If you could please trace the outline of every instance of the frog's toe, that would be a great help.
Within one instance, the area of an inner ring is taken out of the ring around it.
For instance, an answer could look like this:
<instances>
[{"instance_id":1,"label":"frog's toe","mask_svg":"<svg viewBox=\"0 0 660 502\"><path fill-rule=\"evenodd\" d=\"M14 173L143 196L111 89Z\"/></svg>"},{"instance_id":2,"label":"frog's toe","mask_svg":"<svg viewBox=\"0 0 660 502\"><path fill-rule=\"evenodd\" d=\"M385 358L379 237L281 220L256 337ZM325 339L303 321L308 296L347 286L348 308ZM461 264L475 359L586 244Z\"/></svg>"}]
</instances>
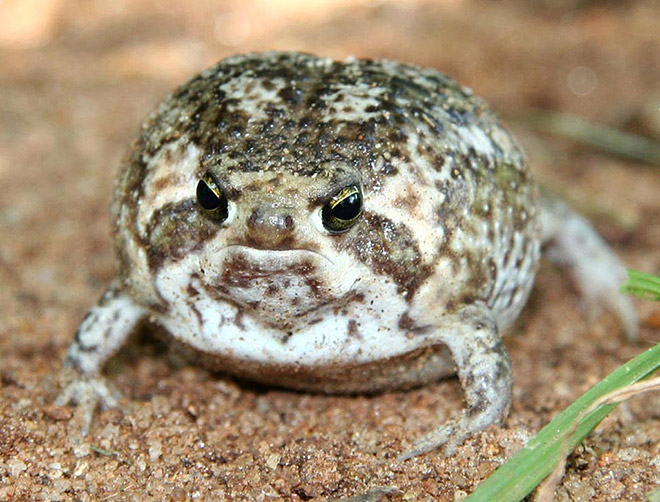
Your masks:
<instances>
[{"instance_id":1,"label":"frog's toe","mask_svg":"<svg viewBox=\"0 0 660 502\"><path fill-rule=\"evenodd\" d=\"M446 454L451 455L460 442L452 438L456 423L448 422L428 433L416 440L411 448L397 457L396 461L404 461L433 450L445 444Z\"/></svg>"},{"instance_id":2,"label":"frog's toe","mask_svg":"<svg viewBox=\"0 0 660 502\"><path fill-rule=\"evenodd\" d=\"M465 440L486 427L491 424L500 421L495 419L487 412L481 412L469 410L457 417L448 421L415 441L412 447L397 458L398 461L403 461L434 450L443 445L445 454L451 455L455 452L456 448L465 442Z\"/></svg>"},{"instance_id":3,"label":"frog's toe","mask_svg":"<svg viewBox=\"0 0 660 502\"><path fill-rule=\"evenodd\" d=\"M81 415L82 426L81 431L82 435L87 435L89 431L95 409L99 407L106 409L119 406L120 393L104 379L100 377L78 377L66 385L64 389L55 400L55 404L59 406L65 406L71 404L77 405L78 411Z\"/></svg>"},{"instance_id":4,"label":"frog's toe","mask_svg":"<svg viewBox=\"0 0 660 502\"><path fill-rule=\"evenodd\" d=\"M635 341L638 339L639 327L639 321L631 299L620 292L618 282L601 289L595 294L591 296L585 296L584 301L585 305L590 321L594 321L603 311L608 311L616 317L626 336L631 341Z\"/></svg>"}]
</instances>

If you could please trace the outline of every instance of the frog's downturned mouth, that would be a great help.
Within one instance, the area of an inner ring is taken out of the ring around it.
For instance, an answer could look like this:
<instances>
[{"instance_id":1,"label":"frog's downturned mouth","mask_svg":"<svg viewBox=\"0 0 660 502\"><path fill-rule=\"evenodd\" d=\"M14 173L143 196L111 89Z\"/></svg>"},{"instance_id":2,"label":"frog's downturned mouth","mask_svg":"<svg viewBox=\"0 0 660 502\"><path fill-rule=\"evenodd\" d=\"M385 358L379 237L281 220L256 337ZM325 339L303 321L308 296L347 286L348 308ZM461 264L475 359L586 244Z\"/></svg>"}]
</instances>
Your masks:
<instances>
[{"instance_id":1,"label":"frog's downturned mouth","mask_svg":"<svg viewBox=\"0 0 660 502\"><path fill-rule=\"evenodd\" d=\"M249 261L270 268L270 265L284 265L284 269L308 259L316 260L320 259L326 261L329 265L334 266L335 264L329 257L317 251L305 248L277 249L267 249L250 246L234 244L218 249L217 254L222 258L232 256L232 257L243 256Z\"/></svg>"}]
</instances>

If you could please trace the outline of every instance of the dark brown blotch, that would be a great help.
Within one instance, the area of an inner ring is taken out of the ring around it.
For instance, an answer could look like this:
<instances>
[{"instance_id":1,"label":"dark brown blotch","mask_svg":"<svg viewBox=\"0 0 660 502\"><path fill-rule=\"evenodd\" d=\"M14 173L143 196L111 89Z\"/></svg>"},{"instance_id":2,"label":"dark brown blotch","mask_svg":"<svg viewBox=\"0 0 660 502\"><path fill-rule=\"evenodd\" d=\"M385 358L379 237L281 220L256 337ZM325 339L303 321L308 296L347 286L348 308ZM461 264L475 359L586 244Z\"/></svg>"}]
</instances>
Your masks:
<instances>
[{"instance_id":1,"label":"dark brown blotch","mask_svg":"<svg viewBox=\"0 0 660 502\"><path fill-rule=\"evenodd\" d=\"M432 326L424 325L426 326L419 326L410 316L408 312L404 312L400 317L398 323L399 328L407 333L418 335L428 333L432 328Z\"/></svg>"},{"instance_id":2,"label":"dark brown blotch","mask_svg":"<svg viewBox=\"0 0 660 502\"><path fill-rule=\"evenodd\" d=\"M432 273L432 266L424 262L413 234L404 224L396 224L384 217L370 212L365 212L360 222L341 244L342 247L346 246L359 260L371 268L376 274L389 276L397 285L400 292L405 292L409 301L419 286Z\"/></svg>"},{"instance_id":3,"label":"dark brown blotch","mask_svg":"<svg viewBox=\"0 0 660 502\"><path fill-rule=\"evenodd\" d=\"M348 334L350 337L357 338L361 338L361 335L358 328L358 324L354 319L350 319L348 322L347 328Z\"/></svg>"},{"instance_id":4,"label":"dark brown blotch","mask_svg":"<svg viewBox=\"0 0 660 502\"><path fill-rule=\"evenodd\" d=\"M147 249L147 257L149 266L152 271L158 270L166 259L175 261L198 249L221 230L221 226L210 221L201 214L194 199L187 199L180 202L166 204L153 213L149 222L146 233Z\"/></svg>"}]
</instances>

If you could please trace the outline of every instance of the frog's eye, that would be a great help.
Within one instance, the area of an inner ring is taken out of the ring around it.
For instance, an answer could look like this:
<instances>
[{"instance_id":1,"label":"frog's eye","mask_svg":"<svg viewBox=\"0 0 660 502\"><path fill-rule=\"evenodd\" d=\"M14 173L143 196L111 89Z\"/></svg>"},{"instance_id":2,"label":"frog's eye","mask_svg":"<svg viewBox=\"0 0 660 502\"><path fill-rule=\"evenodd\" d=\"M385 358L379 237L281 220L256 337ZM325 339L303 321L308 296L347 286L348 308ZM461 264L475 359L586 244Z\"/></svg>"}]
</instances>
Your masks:
<instances>
[{"instance_id":1,"label":"frog's eye","mask_svg":"<svg viewBox=\"0 0 660 502\"><path fill-rule=\"evenodd\" d=\"M362 195L360 189L357 185L351 185L339 191L321 210L321 216L324 228L333 233L340 233L346 231L355 224L362 212Z\"/></svg>"},{"instance_id":2,"label":"frog's eye","mask_svg":"<svg viewBox=\"0 0 660 502\"><path fill-rule=\"evenodd\" d=\"M222 192L213 178L208 172L199 180L196 191L197 201L206 214L215 221L219 223L227 219L228 215L228 201L226 197Z\"/></svg>"}]
</instances>

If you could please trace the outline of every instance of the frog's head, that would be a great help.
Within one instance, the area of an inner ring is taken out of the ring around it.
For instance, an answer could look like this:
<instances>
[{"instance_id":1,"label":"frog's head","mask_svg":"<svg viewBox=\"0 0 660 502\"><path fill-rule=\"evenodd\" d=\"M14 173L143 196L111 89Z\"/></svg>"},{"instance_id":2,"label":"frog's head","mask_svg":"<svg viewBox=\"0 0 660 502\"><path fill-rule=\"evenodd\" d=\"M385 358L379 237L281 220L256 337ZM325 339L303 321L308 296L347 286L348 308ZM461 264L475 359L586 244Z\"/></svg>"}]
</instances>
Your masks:
<instances>
[{"instance_id":1,"label":"frog's head","mask_svg":"<svg viewBox=\"0 0 660 502\"><path fill-rule=\"evenodd\" d=\"M197 182L195 189L196 208L207 225L215 226L217 231L198 250L200 280L218 296L260 316L272 324L287 325L297 318L324 305L335 302L349 294L360 276L360 270L342 244L351 238L350 233L360 222L363 210L363 196L361 182L356 172L335 165L326 167L315 176L297 174L281 170L271 171L243 172L220 167L208 169Z\"/></svg>"},{"instance_id":2,"label":"frog's head","mask_svg":"<svg viewBox=\"0 0 660 502\"><path fill-rule=\"evenodd\" d=\"M324 306L336 307L354 296L369 270L355 256L356 248L365 249L365 236L370 232L369 215L364 213L365 191L359 168L337 162L330 162L302 171L283 164L260 170L245 168L245 164L232 162L230 156L207 156L196 146L183 140L164 146L149 161L137 192L122 189L115 207L117 215L117 245L124 278L137 300L154 305L192 301L190 297L201 294L215 301L228 302L272 325L283 327L295 324L295 320ZM134 193L137 197L134 202L126 196Z\"/></svg>"}]
</instances>

